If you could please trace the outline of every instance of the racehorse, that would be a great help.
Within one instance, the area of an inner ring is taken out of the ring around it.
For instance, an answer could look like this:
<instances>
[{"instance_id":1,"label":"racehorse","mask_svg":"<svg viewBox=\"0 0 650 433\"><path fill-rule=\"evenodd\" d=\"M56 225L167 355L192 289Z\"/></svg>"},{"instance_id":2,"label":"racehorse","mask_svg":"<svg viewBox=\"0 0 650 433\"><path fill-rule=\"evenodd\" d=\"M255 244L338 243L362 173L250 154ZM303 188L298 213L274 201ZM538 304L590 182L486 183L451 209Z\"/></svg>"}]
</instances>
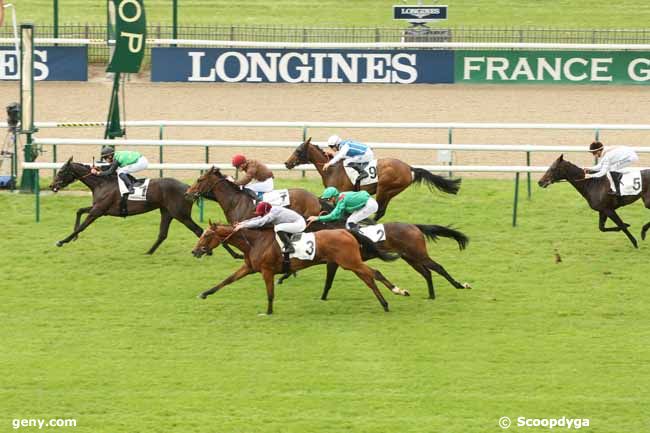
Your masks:
<instances>
[{"instance_id":1,"label":"racehorse","mask_svg":"<svg viewBox=\"0 0 650 433\"><path fill-rule=\"evenodd\" d=\"M420 184L424 182L431 190L434 186L439 190L451 194L456 194L460 187L461 179L448 179L431 173L424 169L412 167L398 159L382 158L377 161L377 183L363 186L361 188L375 195L379 206L374 220L380 220L385 214L388 204L392 198L414 183ZM292 169L298 165L311 163L315 166L322 178L324 187L333 186L340 191L353 191L353 185L346 173L342 162L336 164L324 171L323 166L331 157L317 146L311 143L311 137L296 148L285 164L288 169Z\"/></svg>"},{"instance_id":2,"label":"racehorse","mask_svg":"<svg viewBox=\"0 0 650 433\"><path fill-rule=\"evenodd\" d=\"M435 300L435 293L431 275L431 270L442 276L453 286L457 289L472 289L468 283L461 283L456 280L438 263L429 256L427 249L425 237L434 241L439 237L453 238L458 244L460 250L464 250L469 242L469 238L461 232L448 227L436 225L425 225L394 222L382 224L385 232L385 240L377 243L378 250L392 253L396 253L424 278L427 283L429 298ZM337 263L328 263L326 280L321 299L326 301L338 267ZM322 227L332 229L332 224L314 223L308 229L317 230ZM375 258L371 251L362 249L362 257L364 261ZM408 290L403 290L408 294Z\"/></svg>"},{"instance_id":3,"label":"racehorse","mask_svg":"<svg viewBox=\"0 0 650 433\"><path fill-rule=\"evenodd\" d=\"M431 259L427 252L425 236L434 241L438 236L454 238L458 243L461 250L465 248L468 238L463 234L450 228L434 225L418 225L402 223L385 223L384 227L386 239L377 246L383 251L396 253L425 278L427 282L430 299L436 298L431 277L431 269L445 278L457 289L470 288L467 283L459 283L439 264ZM253 216L254 206L250 197L221 173L219 169L214 167L199 178L190 188L186 194L194 198L210 194L220 204L229 223L234 224ZM306 217L319 214L321 210L321 203L316 196L305 190L299 189L291 189L291 198L292 208ZM321 299L326 300L338 267L334 262L327 266L326 284ZM310 225L307 231L316 231L324 229L341 228L345 227L329 224L315 223ZM378 257L369 250L363 249L362 256L364 261ZM387 287L393 292L396 286L388 281Z\"/></svg>"},{"instance_id":4,"label":"racehorse","mask_svg":"<svg viewBox=\"0 0 650 433\"><path fill-rule=\"evenodd\" d=\"M77 209L74 231L66 238L55 244L60 247L64 244L74 239L94 221L98 218L105 215L114 216L122 216L120 207L121 197L116 176L103 177L91 175L91 167L74 162L72 156L57 173L56 177L49 188L55 193L77 180L85 184L91 191L93 195L93 206ZM161 216L158 238L146 254L152 254L167 237L170 224L173 219L178 220L199 238L203 230L191 218L192 203L185 200L184 195L189 186L173 178L150 179L146 201L128 201L127 208L127 215L131 216L148 212L159 208ZM80 224L81 215L88 213L86 219Z\"/></svg>"},{"instance_id":5,"label":"racehorse","mask_svg":"<svg viewBox=\"0 0 650 433\"><path fill-rule=\"evenodd\" d=\"M209 227L204 231L192 253L198 258L216 248L219 244L227 242L235 246L245 253L245 263L238 270L216 286L198 295L203 299L231 283L253 273L260 272L265 282L268 302L267 307L267 314L273 314L274 286L274 275L284 273L283 255L275 239L275 232L271 229L243 229L235 232L232 226L215 223L210 223ZM366 238L345 230L339 229L315 232L315 255L313 260L303 260L291 259L291 269L295 271L319 264L333 262L347 270L354 272L373 292L385 311L389 311L388 304L380 292L374 280L386 280L380 272L367 266L362 260L359 245L375 253L383 260L393 260L397 258L376 249L375 245Z\"/></svg>"},{"instance_id":6,"label":"racehorse","mask_svg":"<svg viewBox=\"0 0 650 433\"><path fill-rule=\"evenodd\" d=\"M646 208L650 208L650 170L641 170L642 187L640 192L636 195L616 196L609 194L610 184L606 176L594 178L585 179L585 174L583 169L564 159L562 154L549 168L538 183L540 187L545 188L551 184L563 180L568 181L586 200L591 208L599 212L599 229L603 232L624 232L634 247L638 248L637 240L628 230L629 224L624 223L615 210L621 207L626 206L642 198ZM640 237L645 241L646 233L650 226L650 222L643 226ZM604 227L608 217L615 223L617 227Z\"/></svg>"},{"instance_id":7,"label":"racehorse","mask_svg":"<svg viewBox=\"0 0 650 433\"><path fill-rule=\"evenodd\" d=\"M198 178L196 182L186 191L186 198L197 199L201 196L216 200L221 206L228 221L233 224L253 216L255 205L250 196L226 176L222 174L218 168L213 167ZM290 208L305 217L313 215L318 215L321 210L321 202L317 196L303 189L294 188L289 190Z\"/></svg>"}]
</instances>

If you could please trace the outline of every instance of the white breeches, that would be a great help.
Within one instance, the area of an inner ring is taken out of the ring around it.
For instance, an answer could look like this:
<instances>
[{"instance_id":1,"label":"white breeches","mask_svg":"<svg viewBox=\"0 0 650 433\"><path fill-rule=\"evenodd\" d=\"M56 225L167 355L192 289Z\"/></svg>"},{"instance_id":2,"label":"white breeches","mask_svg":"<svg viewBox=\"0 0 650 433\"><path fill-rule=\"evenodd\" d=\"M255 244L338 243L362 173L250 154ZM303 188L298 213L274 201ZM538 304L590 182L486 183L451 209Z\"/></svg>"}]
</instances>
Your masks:
<instances>
[{"instance_id":1,"label":"white breeches","mask_svg":"<svg viewBox=\"0 0 650 433\"><path fill-rule=\"evenodd\" d=\"M264 193L272 191L274 188L274 183L272 177L262 182L253 181L244 186L249 189L257 193Z\"/></svg>"},{"instance_id":2,"label":"white breeches","mask_svg":"<svg viewBox=\"0 0 650 433\"><path fill-rule=\"evenodd\" d=\"M364 219L368 217L374 213L378 210L378 204L376 200L370 197L368 201L364 207L352 213L348 218L346 222L346 227L349 228L351 222L357 224Z\"/></svg>"},{"instance_id":3,"label":"white breeches","mask_svg":"<svg viewBox=\"0 0 650 433\"><path fill-rule=\"evenodd\" d=\"M122 173L129 173L129 174L138 172L144 170L148 167L148 160L142 155L135 163L122 167L118 168L116 171L118 175Z\"/></svg>"},{"instance_id":4,"label":"white breeches","mask_svg":"<svg viewBox=\"0 0 650 433\"><path fill-rule=\"evenodd\" d=\"M281 223L274 226L274 232L285 232L293 234L303 232L307 226L303 218L297 221L290 223Z\"/></svg>"},{"instance_id":5,"label":"white breeches","mask_svg":"<svg viewBox=\"0 0 650 433\"><path fill-rule=\"evenodd\" d=\"M638 161L638 157L635 152L625 155L625 157L619 160L612 161L610 165L609 170L606 174L607 179L609 180L612 191L616 190L614 182L610 172L612 171L619 172L625 168L631 166L634 162Z\"/></svg>"},{"instance_id":6,"label":"white breeches","mask_svg":"<svg viewBox=\"0 0 650 433\"><path fill-rule=\"evenodd\" d=\"M357 163L367 163L372 161L374 157L372 150L368 150L364 154L356 156L346 158L347 161Z\"/></svg>"}]
</instances>

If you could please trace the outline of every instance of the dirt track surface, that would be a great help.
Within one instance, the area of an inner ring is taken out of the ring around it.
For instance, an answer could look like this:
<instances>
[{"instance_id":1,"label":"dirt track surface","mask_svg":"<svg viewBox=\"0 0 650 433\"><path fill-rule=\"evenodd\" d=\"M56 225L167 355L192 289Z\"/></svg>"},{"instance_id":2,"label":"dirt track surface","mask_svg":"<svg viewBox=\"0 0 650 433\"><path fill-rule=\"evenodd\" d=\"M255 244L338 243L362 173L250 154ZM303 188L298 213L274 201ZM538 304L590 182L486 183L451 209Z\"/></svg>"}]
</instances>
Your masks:
<instances>
[{"instance_id":1,"label":"dirt track surface","mask_svg":"<svg viewBox=\"0 0 650 433\"><path fill-rule=\"evenodd\" d=\"M456 85L332 85L306 84L181 84L149 83L147 77L134 77L126 86L126 120L221 120L288 121L430 122L631 123L648 123L650 118L650 91L639 86L491 85L460 86ZM36 84L36 121L102 121L106 118L112 82L95 70L87 83L40 82ZM595 135L588 131L495 130L453 130L453 142L476 144L514 144L587 145ZM278 128L165 128L165 138L182 139L294 140L298 145L301 140L303 130ZM447 143L448 130L310 129L313 140L324 141L332 133L362 141L386 141L424 143ZM525 154L518 152L454 152L454 164L525 165ZM210 150L210 162L228 162L232 153L241 152L271 163L285 162L291 149L214 149ZM605 144L650 145L647 132L602 131L600 137ZM436 164L437 154L431 151L378 150L375 155L399 157L409 163ZM103 128L67 129L44 129L38 133L38 137L81 138L102 138ZM176 148L165 148L165 162L204 162L205 148ZM100 151L94 146L82 147L58 146L59 161L73 155L75 159L88 161ZM18 84L3 82L0 86L0 94L5 105L18 99ZM128 129L129 138L158 138L157 128ZM558 155L533 154L532 165L545 165ZM152 162L158 162L158 148L139 148ZM590 164L591 156L572 154L568 157L580 164ZM650 156L642 155L639 165L650 165ZM38 159L44 161L51 161L51 152Z\"/></svg>"}]
</instances>

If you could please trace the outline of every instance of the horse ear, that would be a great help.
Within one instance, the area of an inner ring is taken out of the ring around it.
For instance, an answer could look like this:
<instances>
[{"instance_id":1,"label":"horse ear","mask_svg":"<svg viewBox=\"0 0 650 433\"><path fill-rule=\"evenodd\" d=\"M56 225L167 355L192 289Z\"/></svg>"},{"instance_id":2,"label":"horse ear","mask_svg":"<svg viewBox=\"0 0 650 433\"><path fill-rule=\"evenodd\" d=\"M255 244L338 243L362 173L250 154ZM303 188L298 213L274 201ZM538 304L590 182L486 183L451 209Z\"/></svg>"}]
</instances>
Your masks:
<instances>
[{"instance_id":1,"label":"horse ear","mask_svg":"<svg viewBox=\"0 0 650 433\"><path fill-rule=\"evenodd\" d=\"M312 137L308 137L306 141L304 142L307 144L311 144L311 141Z\"/></svg>"},{"instance_id":2,"label":"horse ear","mask_svg":"<svg viewBox=\"0 0 650 433\"><path fill-rule=\"evenodd\" d=\"M67 162L68 164L72 162L73 160L73 156L71 156L68 160Z\"/></svg>"},{"instance_id":3,"label":"horse ear","mask_svg":"<svg viewBox=\"0 0 650 433\"><path fill-rule=\"evenodd\" d=\"M563 155L562 153L559 158L558 159L558 160L563 161L564 160Z\"/></svg>"},{"instance_id":4,"label":"horse ear","mask_svg":"<svg viewBox=\"0 0 650 433\"><path fill-rule=\"evenodd\" d=\"M212 226L213 224L211 220L211 219L208 220L209 226Z\"/></svg>"}]
</instances>

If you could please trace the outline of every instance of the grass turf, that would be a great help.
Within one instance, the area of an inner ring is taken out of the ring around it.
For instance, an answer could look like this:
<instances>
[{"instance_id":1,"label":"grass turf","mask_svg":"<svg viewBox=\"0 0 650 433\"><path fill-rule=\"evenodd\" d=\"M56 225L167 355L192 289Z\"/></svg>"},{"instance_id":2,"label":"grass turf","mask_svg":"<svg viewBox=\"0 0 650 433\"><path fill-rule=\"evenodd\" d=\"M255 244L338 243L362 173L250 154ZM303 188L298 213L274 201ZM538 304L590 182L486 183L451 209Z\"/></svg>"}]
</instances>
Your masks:
<instances>
[{"instance_id":1,"label":"grass turf","mask_svg":"<svg viewBox=\"0 0 650 433\"><path fill-rule=\"evenodd\" d=\"M0 370L0 422L6 432L15 418L76 418L78 427L56 431L165 432L495 432L500 416L591 418L589 432L638 432L650 430L647 406L650 383L650 295L647 282L648 244L635 251L621 233L598 233L596 216L566 183L542 191L535 187L532 201L522 201L519 228L510 227L512 182L466 179L458 197L430 193L424 188L411 188L392 202L385 220L455 225L472 238L468 250L461 252L447 239L429 245L430 254L459 280L472 283L474 290L457 290L435 275L438 299L427 301L424 281L404 263L370 262L390 279L413 293L410 298L397 297L382 289L392 309L385 314L368 289L350 273L340 271L327 303L319 300L325 270L323 266L306 270L276 289L275 316L257 316L266 309L266 297L260 275L250 276L203 301L194 296L226 277L239 266L221 248L212 257L196 260L189 254L196 238L178 223L173 223L169 237L153 257L143 255L157 235L157 213L127 219L101 218L74 242L58 249L53 244L71 231L75 209L90 203L89 197L43 196L43 222L33 223L33 199L29 196L0 194L4 228L0 243L3 283L0 311ZM650 215L639 203L620 212L637 232ZM290 183L319 191L319 183L305 181ZM212 203L206 213L214 219L221 213ZM556 249L563 261L555 264Z\"/></svg>"},{"instance_id":2,"label":"grass turf","mask_svg":"<svg viewBox=\"0 0 650 433\"><path fill-rule=\"evenodd\" d=\"M527 26L563 28L647 28L650 17L650 5L647 1L631 0L625 2L624 7L619 3L601 0L556 1L522 0L515 2L508 0L477 1L460 0L453 2L440 2L449 5L449 18L442 26L511 27ZM183 25L204 24L242 24L263 25L267 24L301 26L336 26L403 27L407 24L392 20L392 4L405 4L398 1L357 0L353 1L332 0L306 1L286 0L266 1L256 0L234 3L230 1L195 1L179 0L179 23ZM61 23L97 23L102 24L106 22L106 1L59 0L59 19ZM29 0L29 2L16 1L20 20L31 20L39 24L51 24L53 20L53 0ZM147 0L145 4L149 23L172 23L172 6L170 0ZM418 4L413 0L408 4Z\"/></svg>"}]
</instances>

